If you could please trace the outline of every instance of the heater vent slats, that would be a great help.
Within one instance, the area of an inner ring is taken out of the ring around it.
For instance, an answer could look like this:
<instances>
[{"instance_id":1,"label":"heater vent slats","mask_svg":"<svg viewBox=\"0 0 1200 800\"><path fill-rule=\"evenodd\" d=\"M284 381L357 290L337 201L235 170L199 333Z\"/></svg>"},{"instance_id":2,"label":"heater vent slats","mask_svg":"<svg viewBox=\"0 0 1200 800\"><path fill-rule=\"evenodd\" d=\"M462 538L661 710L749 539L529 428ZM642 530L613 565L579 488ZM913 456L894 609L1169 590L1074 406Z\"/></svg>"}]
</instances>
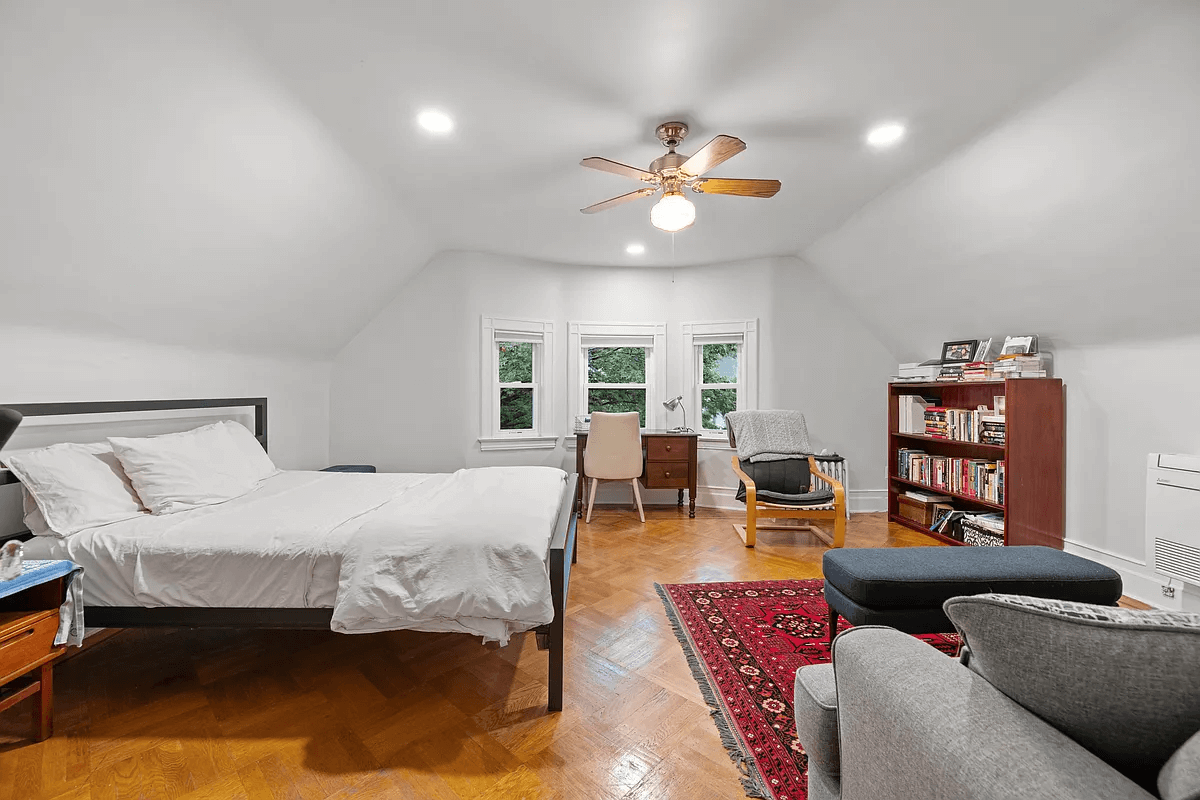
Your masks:
<instances>
[{"instance_id":1,"label":"heater vent slats","mask_svg":"<svg viewBox=\"0 0 1200 800\"><path fill-rule=\"evenodd\" d=\"M1155 537L1154 542L1154 560L1156 572L1179 578L1192 583L1200 584L1200 548L1193 547L1179 542Z\"/></svg>"}]
</instances>

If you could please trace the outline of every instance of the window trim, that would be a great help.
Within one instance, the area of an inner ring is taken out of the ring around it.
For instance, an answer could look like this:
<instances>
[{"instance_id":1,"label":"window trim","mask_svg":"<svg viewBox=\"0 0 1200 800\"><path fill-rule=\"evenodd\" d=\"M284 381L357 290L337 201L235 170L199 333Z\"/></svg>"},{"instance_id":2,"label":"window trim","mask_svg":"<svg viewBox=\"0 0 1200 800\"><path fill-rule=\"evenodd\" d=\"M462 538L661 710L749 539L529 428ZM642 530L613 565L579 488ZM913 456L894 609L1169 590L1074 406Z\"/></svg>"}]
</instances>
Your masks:
<instances>
[{"instance_id":1,"label":"window trim","mask_svg":"<svg viewBox=\"0 0 1200 800\"><path fill-rule=\"evenodd\" d=\"M666 383L667 356L665 323L598 323L570 322L569 327L570 352L568 384L573 387L569 397L568 424L572 427L567 436L570 441L574 440L574 420L577 415L586 414L588 385L586 370L582 368L586 358L585 349L589 347L645 347L647 351L646 372L646 429L664 428L665 410L661 406ZM641 388L642 384L621 384L617 388ZM603 388L603 385L592 384L590 388Z\"/></svg>"},{"instance_id":2,"label":"window trim","mask_svg":"<svg viewBox=\"0 0 1200 800\"><path fill-rule=\"evenodd\" d=\"M540 449L551 449L557 446L559 437L550 433L554 426L553 386L554 340L554 322L547 321L510 319L482 316L481 321L480 359L481 369L480 392L480 435L478 441L481 451ZM515 431L500 430L500 388L510 386L534 388L534 429ZM499 383L499 345L500 341L522 341L534 344L532 383Z\"/></svg>"},{"instance_id":3,"label":"window trim","mask_svg":"<svg viewBox=\"0 0 1200 800\"><path fill-rule=\"evenodd\" d=\"M695 429L700 435L700 444L707 449L729 448L727 436L715 431L707 431L701 428L701 388L737 388L737 410L757 409L758 405L758 319L729 321L683 323L682 328L683 337L685 398L690 398L690 418ZM733 343L739 344L738 382L734 384L701 384L702 370L700 344Z\"/></svg>"}]
</instances>

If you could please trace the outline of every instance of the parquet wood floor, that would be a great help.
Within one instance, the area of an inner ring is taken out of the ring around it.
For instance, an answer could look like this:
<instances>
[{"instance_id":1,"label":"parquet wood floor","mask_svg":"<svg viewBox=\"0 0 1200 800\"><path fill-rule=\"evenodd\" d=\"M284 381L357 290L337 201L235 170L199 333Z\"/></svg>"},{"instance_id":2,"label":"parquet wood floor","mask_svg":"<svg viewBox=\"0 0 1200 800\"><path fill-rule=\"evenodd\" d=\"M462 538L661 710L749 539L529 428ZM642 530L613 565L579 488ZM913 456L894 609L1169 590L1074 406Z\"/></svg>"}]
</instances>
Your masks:
<instances>
[{"instance_id":1,"label":"parquet wood floor","mask_svg":"<svg viewBox=\"0 0 1200 800\"><path fill-rule=\"evenodd\" d=\"M580 527L580 557L571 578L565 711L546 715L546 656L527 633L505 648L483 646L472 636L405 632L352 636L327 632L126 630L60 664L56 672L55 736L40 745L25 739L30 722L27 707L0 715L0 800L47 798L177 798L181 800L365 798L577 798L649 800L743 797L740 784L653 589L653 583L819 577L823 548L808 533L765 533L754 550L745 549L731 526L740 515L700 508L694 520L674 507L648 509L644 527L632 509L606 506ZM848 529L847 547L932 545L929 540L874 513L855 516Z\"/></svg>"}]
</instances>

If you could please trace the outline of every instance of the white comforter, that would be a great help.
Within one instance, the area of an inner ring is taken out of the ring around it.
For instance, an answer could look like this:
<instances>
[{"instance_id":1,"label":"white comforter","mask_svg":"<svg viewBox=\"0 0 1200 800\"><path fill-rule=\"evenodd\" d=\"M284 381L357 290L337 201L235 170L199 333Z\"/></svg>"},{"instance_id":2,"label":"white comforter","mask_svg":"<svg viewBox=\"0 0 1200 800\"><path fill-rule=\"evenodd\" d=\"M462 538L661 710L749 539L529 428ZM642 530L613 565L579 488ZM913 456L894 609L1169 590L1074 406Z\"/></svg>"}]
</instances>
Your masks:
<instances>
[{"instance_id":1,"label":"white comforter","mask_svg":"<svg viewBox=\"0 0 1200 800\"><path fill-rule=\"evenodd\" d=\"M28 558L68 558L86 567L85 602L89 605L131 606L333 608L332 629L349 634L401 629L467 632L506 644L510 635L551 621L554 612L545 561L566 481L564 471L546 467L502 467L463 470L450 474L363 474L284 472L264 481L255 491L227 503L161 517L150 516L84 531L62 540L39 536L25 545Z\"/></svg>"}]
</instances>

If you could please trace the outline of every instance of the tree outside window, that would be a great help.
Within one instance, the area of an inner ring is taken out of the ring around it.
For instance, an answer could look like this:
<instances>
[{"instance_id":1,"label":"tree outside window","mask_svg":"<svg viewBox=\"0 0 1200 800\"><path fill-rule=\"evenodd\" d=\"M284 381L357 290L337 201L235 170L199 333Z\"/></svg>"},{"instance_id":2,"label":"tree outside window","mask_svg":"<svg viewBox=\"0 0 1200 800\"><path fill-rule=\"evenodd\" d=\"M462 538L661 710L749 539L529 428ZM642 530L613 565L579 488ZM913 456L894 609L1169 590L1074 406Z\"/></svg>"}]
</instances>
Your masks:
<instances>
[{"instance_id":1,"label":"tree outside window","mask_svg":"<svg viewBox=\"0 0 1200 800\"><path fill-rule=\"evenodd\" d=\"M700 404L701 430L726 431L725 414L736 410L739 385L739 345L735 343L699 344L701 365Z\"/></svg>"},{"instance_id":2,"label":"tree outside window","mask_svg":"<svg viewBox=\"0 0 1200 800\"><path fill-rule=\"evenodd\" d=\"M498 350L497 356L499 387L500 428L505 431L532 430L534 426L534 344L529 342L500 341L496 343Z\"/></svg>"},{"instance_id":3,"label":"tree outside window","mask_svg":"<svg viewBox=\"0 0 1200 800\"><path fill-rule=\"evenodd\" d=\"M640 427L645 427L647 390L646 379L646 347L593 347L587 349L587 413L596 412L617 413L638 411Z\"/></svg>"}]
</instances>

